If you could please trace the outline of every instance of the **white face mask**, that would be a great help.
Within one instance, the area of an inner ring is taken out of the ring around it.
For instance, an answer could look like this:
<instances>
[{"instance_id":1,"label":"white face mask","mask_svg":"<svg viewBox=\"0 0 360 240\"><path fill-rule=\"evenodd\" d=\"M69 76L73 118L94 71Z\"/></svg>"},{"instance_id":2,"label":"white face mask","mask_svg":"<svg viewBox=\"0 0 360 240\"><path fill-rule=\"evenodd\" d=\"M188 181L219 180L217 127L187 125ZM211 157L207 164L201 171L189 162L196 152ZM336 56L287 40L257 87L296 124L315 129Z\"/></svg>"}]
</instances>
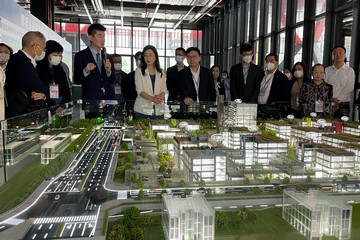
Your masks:
<instances>
[{"instance_id":1,"label":"white face mask","mask_svg":"<svg viewBox=\"0 0 360 240\"><path fill-rule=\"evenodd\" d=\"M120 71L122 67L122 64L120 63L114 63L114 67L115 71Z\"/></svg>"},{"instance_id":2,"label":"white face mask","mask_svg":"<svg viewBox=\"0 0 360 240\"><path fill-rule=\"evenodd\" d=\"M219 77L219 73L215 72L213 73L212 74L214 79L217 79Z\"/></svg>"},{"instance_id":3,"label":"white face mask","mask_svg":"<svg viewBox=\"0 0 360 240\"><path fill-rule=\"evenodd\" d=\"M184 59L184 56L179 56L178 54L175 58L176 62L178 63L182 63Z\"/></svg>"},{"instance_id":4,"label":"white face mask","mask_svg":"<svg viewBox=\"0 0 360 240\"><path fill-rule=\"evenodd\" d=\"M136 66L139 67L141 66L141 60L136 60Z\"/></svg>"},{"instance_id":5,"label":"white face mask","mask_svg":"<svg viewBox=\"0 0 360 240\"><path fill-rule=\"evenodd\" d=\"M294 72L294 76L297 78L300 78L304 76L304 72L300 70Z\"/></svg>"},{"instance_id":6,"label":"white face mask","mask_svg":"<svg viewBox=\"0 0 360 240\"><path fill-rule=\"evenodd\" d=\"M275 69L275 64L271 62L268 62L266 65L266 69L269 71L271 71Z\"/></svg>"},{"instance_id":7,"label":"white face mask","mask_svg":"<svg viewBox=\"0 0 360 240\"><path fill-rule=\"evenodd\" d=\"M37 55L34 57L35 61L40 61L44 58L46 53L44 52L46 51L42 51L40 55ZM37 44L37 47L41 50L39 46Z\"/></svg>"},{"instance_id":8,"label":"white face mask","mask_svg":"<svg viewBox=\"0 0 360 240\"><path fill-rule=\"evenodd\" d=\"M222 79L227 79L227 74L223 74L222 77Z\"/></svg>"},{"instance_id":9,"label":"white face mask","mask_svg":"<svg viewBox=\"0 0 360 240\"><path fill-rule=\"evenodd\" d=\"M248 55L246 56L244 56L243 59L244 62L249 63L252 61L253 55L249 55L251 56Z\"/></svg>"},{"instance_id":10,"label":"white face mask","mask_svg":"<svg viewBox=\"0 0 360 240\"><path fill-rule=\"evenodd\" d=\"M60 56L51 56L49 63L54 66L56 66L60 64L62 60L62 57Z\"/></svg>"},{"instance_id":11,"label":"white face mask","mask_svg":"<svg viewBox=\"0 0 360 240\"><path fill-rule=\"evenodd\" d=\"M3 64L7 63L10 57L10 54L4 53L0 53L0 64Z\"/></svg>"}]
</instances>

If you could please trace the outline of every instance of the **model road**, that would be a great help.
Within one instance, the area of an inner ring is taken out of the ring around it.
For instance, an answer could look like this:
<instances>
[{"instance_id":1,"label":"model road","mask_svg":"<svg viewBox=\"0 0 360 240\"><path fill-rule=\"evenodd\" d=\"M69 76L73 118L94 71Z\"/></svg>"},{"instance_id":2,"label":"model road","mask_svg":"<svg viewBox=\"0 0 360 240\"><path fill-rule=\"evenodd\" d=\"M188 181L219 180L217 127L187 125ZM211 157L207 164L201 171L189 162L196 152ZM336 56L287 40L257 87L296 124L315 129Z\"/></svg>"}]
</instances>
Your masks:
<instances>
[{"instance_id":1,"label":"model road","mask_svg":"<svg viewBox=\"0 0 360 240\"><path fill-rule=\"evenodd\" d=\"M10 227L18 224L29 218L33 218L34 222L23 239L52 239L58 237L64 238L83 237L89 237L94 234L99 208L99 204L103 201L116 199L117 193L108 191L103 188L114 153L118 146L114 142L115 136L121 134L113 130L94 131L80 152L75 158L68 169L51 183L33 205L27 210L19 215L7 220L0 224L0 232Z\"/></svg>"}]
</instances>

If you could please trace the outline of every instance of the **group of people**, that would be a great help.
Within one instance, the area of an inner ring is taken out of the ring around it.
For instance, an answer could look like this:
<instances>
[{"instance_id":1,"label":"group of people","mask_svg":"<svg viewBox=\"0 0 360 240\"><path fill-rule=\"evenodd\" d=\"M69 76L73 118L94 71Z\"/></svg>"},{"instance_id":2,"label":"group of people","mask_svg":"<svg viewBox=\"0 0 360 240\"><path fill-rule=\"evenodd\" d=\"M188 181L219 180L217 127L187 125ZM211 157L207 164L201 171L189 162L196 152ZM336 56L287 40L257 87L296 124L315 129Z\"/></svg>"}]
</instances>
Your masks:
<instances>
[{"instance_id":1,"label":"group of people","mask_svg":"<svg viewBox=\"0 0 360 240\"><path fill-rule=\"evenodd\" d=\"M225 101L240 99L246 103L257 103L261 107L271 105L280 107L283 115L291 113L298 117L307 116L312 112L317 112L319 116L330 117L349 114L349 107L350 95L353 90L355 78L354 71L345 64L346 49L342 47L335 47L332 52L334 64L326 69L320 64L315 64L312 69L312 81L309 77L305 63L299 62L294 65L291 71L283 73L278 69L279 62L278 55L270 52L265 58L265 69L253 63L253 50L251 45L246 43L240 46L240 54L241 62L231 67L230 76L226 70L222 71L219 65L214 65L209 69L200 65L201 59L201 52L196 46L185 49L180 47L175 50L175 56L176 64L165 71L161 69L157 49L151 45L144 46L143 51L135 53L136 70L128 74L122 71L122 57L118 54L108 55L104 47L106 29L102 24L94 23L89 26L88 33L90 44L87 48L75 54L73 82L82 85L82 100L102 100L135 101L134 105L130 105L134 111L134 118L148 118L153 119L162 118L165 112L165 102L177 101L186 105L191 105L197 102L215 102L218 96L222 96ZM71 95L68 68L62 61L63 48L58 42L51 40L47 41L42 33L32 31L25 34L22 39L22 49L14 54L11 48L4 44L0 44L0 81L5 87L6 96L0 96L6 106L6 117L17 116L41 108L71 101ZM188 67L183 63L187 58Z\"/></svg>"},{"instance_id":2,"label":"group of people","mask_svg":"<svg viewBox=\"0 0 360 240\"><path fill-rule=\"evenodd\" d=\"M322 64L315 64L311 70L312 79L309 78L309 74L306 65L302 62L298 62L293 66L292 70L285 73L290 81L290 92L291 96L289 112L294 114L295 117L308 117L314 111L319 117L330 118L340 118L343 116L349 116L350 110L350 103L351 95L354 89L355 79L355 74L353 69L346 65L346 49L342 46L337 46L332 49L332 55L333 65L325 68Z\"/></svg>"}]
</instances>

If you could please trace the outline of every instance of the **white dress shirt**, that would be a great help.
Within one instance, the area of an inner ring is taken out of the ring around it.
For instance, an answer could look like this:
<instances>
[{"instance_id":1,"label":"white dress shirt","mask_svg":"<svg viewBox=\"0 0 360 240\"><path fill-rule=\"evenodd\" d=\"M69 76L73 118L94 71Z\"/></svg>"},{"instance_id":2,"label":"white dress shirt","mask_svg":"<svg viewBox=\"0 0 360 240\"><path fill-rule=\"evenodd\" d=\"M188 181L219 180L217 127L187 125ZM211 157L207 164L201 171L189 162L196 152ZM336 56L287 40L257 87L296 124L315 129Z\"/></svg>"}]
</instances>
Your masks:
<instances>
[{"instance_id":1,"label":"white dress shirt","mask_svg":"<svg viewBox=\"0 0 360 240\"><path fill-rule=\"evenodd\" d=\"M266 104L269 96L273 80L274 74L275 73L277 69L275 69L273 73L267 74L267 72L265 72L265 74L263 78L260 86L260 90L258 98L258 103L261 104Z\"/></svg>"},{"instance_id":2,"label":"white dress shirt","mask_svg":"<svg viewBox=\"0 0 360 240\"><path fill-rule=\"evenodd\" d=\"M354 89L355 78L355 74L353 69L344 63L342 67L338 69L336 69L334 65L330 66L325 69L325 82L329 83L329 84L333 85L333 97L339 99L341 103L342 102L349 102L351 94Z\"/></svg>"}]
</instances>

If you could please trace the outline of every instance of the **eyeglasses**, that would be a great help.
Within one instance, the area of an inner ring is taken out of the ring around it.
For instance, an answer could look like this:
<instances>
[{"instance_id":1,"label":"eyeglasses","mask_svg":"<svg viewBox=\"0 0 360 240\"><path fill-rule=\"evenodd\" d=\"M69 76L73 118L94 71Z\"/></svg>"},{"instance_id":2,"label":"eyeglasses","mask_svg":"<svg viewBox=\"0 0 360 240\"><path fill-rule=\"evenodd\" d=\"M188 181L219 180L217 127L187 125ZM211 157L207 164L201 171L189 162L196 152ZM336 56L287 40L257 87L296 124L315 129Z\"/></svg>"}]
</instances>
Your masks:
<instances>
[{"instance_id":1,"label":"eyeglasses","mask_svg":"<svg viewBox=\"0 0 360 240\"><path fill-rule=\"evenodd\" d=\"M191 59L196 59L200 56L196 55L193 55L195 56L187 56L187 59L193 60Z\"/></svg>"}]
</instances>

